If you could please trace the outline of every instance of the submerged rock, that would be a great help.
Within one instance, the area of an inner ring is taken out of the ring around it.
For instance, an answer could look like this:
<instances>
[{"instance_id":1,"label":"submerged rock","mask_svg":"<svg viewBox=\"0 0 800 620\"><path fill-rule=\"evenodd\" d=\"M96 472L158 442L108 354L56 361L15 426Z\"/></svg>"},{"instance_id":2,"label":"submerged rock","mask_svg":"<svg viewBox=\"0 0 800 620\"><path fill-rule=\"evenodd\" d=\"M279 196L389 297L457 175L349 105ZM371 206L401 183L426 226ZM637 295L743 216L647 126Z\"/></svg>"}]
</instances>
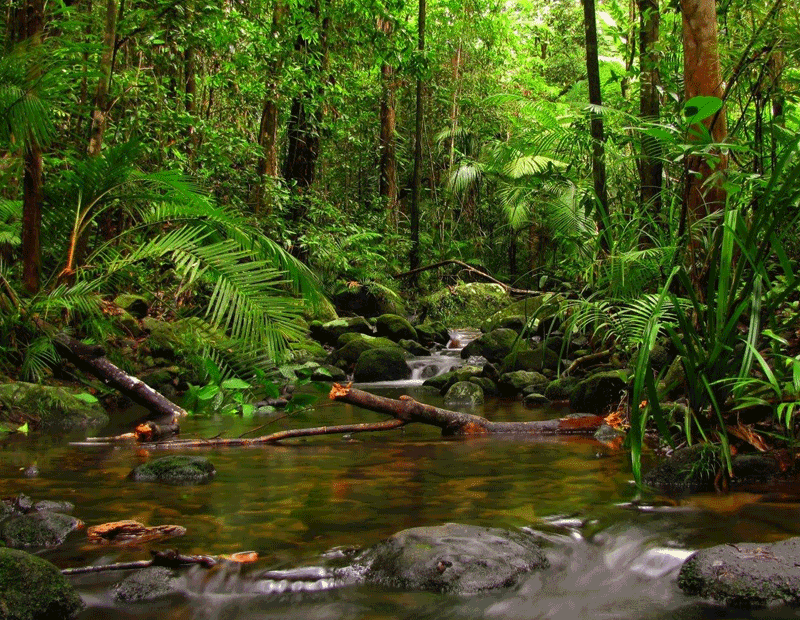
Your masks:
<instances>
[{"instance_id":1,"label":"submerged rock","mask_svg":"<svg viewBox=\"0 0 800 620\"><path fill-rule=\"evenodd\" d=\"M69 515L51 512L43 511L16 516L4 521L0 527L0 536L7 546L15 548L49 548L56 547L62 544L69 533L84 526L81 521Z\"/></svg>"},{"instance_id":2,"label":"submerged rock","mask_svg":"<svg viewBox=\"0 0 800 620\"><path fill-rule=\"evenodd\" d=\"M0 548L0 620L62 620L75 617L83 608L84 604L79 595L61 574L57 567L42 558L17 550Z\"/></svg>"},{"instance_id":3,"label":"submerged rock","mask_svg":"<svg viewBox=\"0 0 800 620\"><path fill-rule=\"evenodd\" d=\"M190 484L202 484L210 481L216 473L214 466L208 459L198 456L191 456L178 455L169 456L153 460L136 467L131 473L129 477L135 481L154 482L177 485Z\"/></svg>"},{"instance_id":4,"label":"submerged rock","mask_svg":"<svg viewBox=\"0 0 800 620\"><path fill-rule=\"evenodd\" d=\"M444 405L447 407L474 407L484 403L484 393L481 386L470 381L458 381L450 387L444 397Z\"/></svg>"},{"instance_id":5,"label":"submerged rock","mask_svg":"<svg viewBox=\"0 0 800 620\"><path fill-rule=\"evenodd\" d=\"M149 601L175 592L175 585L176 577L174 572L164 567L148 567L135 572L115 585L113 591L113 597L119 601L129 603Z\"/></svg>"},{"instance_id":6,"label":"submerged rock","mask_svg":"<svg viewBox=\"0 0 800 620\"><path fill-rule=\"evenodd\" d=\"M770 544L743 543L721 545L699 551L688 558L681 568L678 579L678 585L685 593L713 599L728 606L740 608L759 608L779 604L800 605L800 538L796 537L778 543Z\"/></svg>"},{"instance_id":7,"label":"submerged rock","mask_svg":"<svg viewBox=\"0 0 800 620\"><path fill-rule=\"evenodd\" d=\"M402 531L364 552L356 562L363 567L363 579L369 583L397 588L459 594L469 594L514 585L522 574L549 567L549 563L535 538L520 532L513 532L500 529L449 523L439 526L414 528Z\"/></svg>"}]
</instances>

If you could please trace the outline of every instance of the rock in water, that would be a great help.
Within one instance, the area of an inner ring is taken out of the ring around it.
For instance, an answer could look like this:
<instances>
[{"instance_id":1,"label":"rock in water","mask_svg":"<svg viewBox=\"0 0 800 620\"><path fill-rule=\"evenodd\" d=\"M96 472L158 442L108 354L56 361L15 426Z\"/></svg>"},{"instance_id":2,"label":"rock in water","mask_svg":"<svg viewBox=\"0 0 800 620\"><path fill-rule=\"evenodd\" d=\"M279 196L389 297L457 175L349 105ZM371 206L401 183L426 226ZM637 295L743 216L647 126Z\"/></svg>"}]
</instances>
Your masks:
<instances>
[{"instance_id":1,"label":"rock in water","mask_svg":"<svg viewBox=\"0 0 800 620\"><path fill-rule=\"evenodd\" d=\"M198 484L209 482L214 476L216 471L212 463L203 457L178 455L164 457L150 461L139 466L131 472L130 478L136 481L153 482L158 482L175 485Z\"/></svg>"},{"instance_id":2,"label":"rock in water","mask_svg":"<svg viewBox=\"0 0 800 620\"><path fill-rule=\"evenodd\" d=\"M72 618L83 609L84 603L74 589L61 574L57 567L43 559L18 550L0 549L0 620L62 620Z\"/></svg>"},{"instance_id":3,"label":"rock in water","mask_svg":"<svg viewBox=\"0 0 800 620\"><path fill-rule=\"evenodd\" d=\"M397 588L459 594L469 594L513 585L521 575L536 570L546 568L549 564L536 539L521 532L513 532L500 529L450 523L440 526L415 528L402 531L364 552L357 563L362 565L366 582Z\"/></svg>"}]
</instances>

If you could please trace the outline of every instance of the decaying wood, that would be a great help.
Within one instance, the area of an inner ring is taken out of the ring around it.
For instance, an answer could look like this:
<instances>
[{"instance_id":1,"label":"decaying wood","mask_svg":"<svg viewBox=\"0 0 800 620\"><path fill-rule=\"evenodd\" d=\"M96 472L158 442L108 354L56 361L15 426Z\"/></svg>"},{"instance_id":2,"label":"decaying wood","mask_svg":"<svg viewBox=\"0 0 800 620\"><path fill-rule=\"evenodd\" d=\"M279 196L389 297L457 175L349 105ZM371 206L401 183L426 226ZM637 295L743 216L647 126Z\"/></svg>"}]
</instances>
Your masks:
<instances>
[{"instance_id":1,"label":"decaying wood","mask_svg":"<svg viewBox=\"0 0 800 620\"><path fill-rule=\"evenodd\" d=\"M180 430L177 420L173 419L172 423L164 425L159 425L152 421L147 421L138 425L135 430L135 436L138 442L150 442L163 440L169 437L179 434Z\"/></svg>"},{"instance_id":2,"label":"decaying wood","mask_svg":"<svg viewBox=\"0 0 800 620\"><path fill-rule=\"evenodd\" d=\"M421 267L397 274L393 278L398 279L414 276L421 272L434 269L451 264L459 266L463 270L473 273L489 281L502 287L508 294L525 295L540 295L541 291L514 288L496 279L490 275L464 262L454 259L449 259Z\"/></svg>"},{"instance_id":3,"label":"decaying wood","mask_svg":"<svg viewBox=\"0 0 800 620\"><path fill-rule=\"evenodd\" d=\"M109 361L105 356L101 347L88 346L62 332L56 334L53 339L63 354L78 367L92 374L105 383L152 412L173 418L186 416L187 412L139 379L125 372ZM39 327L47 331L47 326L41 321Z\"/></svg>"},{"instance_id":4,"label":"decaying wood","mask_svg":"<svg viewBox=\"0 0 800 620\"><path fill-rule=\"evenodd\" d=\"M89 527L87 531L87 540L92 543L103 544L118 544L127 545L144 543L171 537L182 536L186 533L186 528L176 525L146 526L139 522L131 520L122 520Z\"/></svg>"},{"instance_id":5,"label":"decaying wood","mask_svg":"<svg viewBox=\"0 0 800 620\"><path fill-rule=\"evenodd\" d=\"M521 434L550 435L593 434L603 422L603 416L576 416L552 420L520 422L492 422L482 417L466 413L447 410L421 403L407 396L403 396L398 400L379 396L350 387L334 383L329 395L331 399L351 404L374 411L390 415L406 423L416 422L438 426L445 435Z\"/></svg>"}]
</instances>

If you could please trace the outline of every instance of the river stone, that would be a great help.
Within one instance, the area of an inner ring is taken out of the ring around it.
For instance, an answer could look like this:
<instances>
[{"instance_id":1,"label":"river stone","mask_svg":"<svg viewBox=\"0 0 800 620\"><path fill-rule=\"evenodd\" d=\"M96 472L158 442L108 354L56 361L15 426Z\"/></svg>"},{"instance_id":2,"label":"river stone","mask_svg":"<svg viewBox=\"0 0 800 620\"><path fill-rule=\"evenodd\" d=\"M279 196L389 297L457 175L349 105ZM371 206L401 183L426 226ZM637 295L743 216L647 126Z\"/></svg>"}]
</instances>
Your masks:
<instances>
[{"instance_id":1,"label":"river stone","mask_svg":"<svg viewBox=\"0 0 800 620\"><path fill-rule=\"evenodd\" d=\"M317 321L313 321L310 325L310 330L312 337L324 344L334 345L342 334L352 332L367 334L373 334L372 326L361 316L348 318L342 318L324 323Z\"/></svg>"},{"instance_id":2,"label":"river stone","mask_svg":"<svg viewBox=\"0 0 800 620\"><path fill-rule=\"evenodd\" d=\"M509 372L501 375L498 382L498 387L502 394L515 394L521 391L526 387L533 386L533 391L542 391L547 385L549 381L545 376L538 372L518 370L520 371Z\"/></svg>"},{"instance_id":3,"label":"river stone","mask_svg":"<svg viewBox=\"0 0 800 620\"><path fill-rule=\"evenodd\" d=\"M504 323L512 319L517 321L521 324L528 324L534 313L538 313L538 318L540 319L551 316L559 309L559 304L562 299L561 297L552 293L545 293L545 294L529 297L514 303L487 318L481 326L484 331L490 331L499 327ZM551 306L541 311L543 305Z\"/></svg>"},{"instance_id":4,"label":"river stone","mask_svg":"<svg viewBox=\"0 0 800 620\"><path fill-rule=\"evenodd\" d=\"M739 608L758 608L782 604L797 606L800 602L800 538L794 537L778 543L749 543L725 544L698 551L685 561L678 576L678 585L685 593L713 599L728 606Z\"/></svg>"},{"instance_id":5,"label":"river stone","mask_svg":"<svg viewBox=\"0 0 800 620\"><path fill-rule=\"evenodd\" d=\"M418 337L418 341L424 345L430 346L434 344L446 345L450 339L449 330L445 327L443 323L436 321L437 322L424 323L415 327Z\"/></svg>"},{"instance_id":6,"label":"river stone","mask_svg":"<svg viewBox=\"0 0 800 620\"><path fill-rule=\"evenodd\" d=\"M652 469L646 473L643 480L645 484L653 488L671 491L696 491L713 488L714 479L722 464L720 459L718 450L706 444L697 444L692 446L675 450L669 457L662 460Z\"/></svg>"},{"instance_id":7,"label":"river stone","mask_svg":"<svg viewBox=\"0 0 800 620\"><path fill-rule=\"evenodd\" d=\"M384 337L375 337L359 333L350 338L338 349L330 354L327 360L328 364L336 365L340 362L344 362L347 366L352 367L363 353L368 350L380 348L393 347L398 346L391 340Z\"/></svg>"},{"instance_id":8,"label":"river stone","mask_svg":"<svg viewBox=\"0 0 800 620\"><path fill-rule=\"evenodd\" d=\"M535 392L532 392L525 395L523 399L523 404L530 407L544 407L550 405L551 401L543 395Z\"/></svg>"},{"instance_id":9,"label":"river stone","mask_svg":"<svg viewBox=\"0 0 800 620\"><path fill-rule=\"evenodd\" d=\"M0 548L0 620L63 620L75 617L85 607L82 599L61 574L57 567L42 558L21 551Z\"/></svg>"},{"instance_id":10,"label":"river stone","mask_svg":"<svg viewBox=\"0 0 800 620\"><path fill-rule=\"evenodd\" d=\"M502 359L502 372L525 371L537 371L548 370L555 371L558 367L560 359L558 353L543 344L539 343L532 349L527 346L518 347Z\"/></svg>"},{"instance_id":11,"label":"river stone","mask_svg":"<svg viewBox=\"0 0 800 620\"><path fill-rule=\"evenodd\" d=\"M450 523L439 526L414 528L402 531L365 552L358 561L366 567L365 576L366 582L397 588L459 594L468 594L514 585L521 574L548 567L549 563L535 539L523 533L461 524Z\"/></svg>"},{"instance_id":12,"label":"river stone","mask_svg":"<svg viewBox=\"0 0 800 620\"><path fill-rule=\"evenodd\" d=\"M208 483L214 476L216 471L212 463L204 457L194 456L174 455L156 459L143 464L135 468L129 476L132 480L144 482L158 482L176 485Z\"/></svg>"},{"instance_id":13,"label":"river stone","mask_svg":"<svg viewBox=\"0 0 800 620\"><path fill-rule=\"evenodd\" d=\"M458 381L450 387L444 397L444 405L447 407L474 407L484 403L484 394L481 386L470 381Z\"/></svg>"},{"instance_id":14,"label":"river stone","mask_svg":"<svg viewBox=\"0 0 800 620\"><path fill-rule=\"evenodd\" d=\"M469 378L469 382L480 386L483 391L484 395L495 396L499 395L499 390L495 381L487 377L481 376L474 376Z\"/></svg>"},{"instance_id":15,"label":"river stone","mask_svg":"<svg viewBox=\"0 0 800 620\"><path fill-rule=\"evenodd\" d=\"M563 377L550 382L544 392L545 396L552 401L559 401L568 400L580 381L576 378L572 377Z\"/></svg>"},{"instance_id":16,"label":"river stone","mask_svg":"<svg viewBox=\"0 0 800 620\"><path fill-rule=\"evenodd\" d=\"M460 356L465 359L474 356L481 356L492 362L500 362L511 353L515 345L519 345L519 336L515 330L501 328L482 335L465 346L462 350Z\"/></svg>"},{"instance_id":17,"label":"river stone","mask_svg":"<svg viewBox=\"0 0 800 620\"><path fill-rule=\"evenodd\" d=\"M45 512L34 512L11 518L3 522L0 530L2 539L10 548L49 548L56 547L62 544L69 533L83 526L83 522L69 515L43 511Z\"/></svg>"},{"instance_id":18,"label":"river stone","mask_svg":"<svg viewBox=\"0 0 800 620\"><path fill-rule=\"evenodd\" d=\"M398 341L399 345L414 356L420 356L420 357L429 355L430 351L420 343L414 340L404 339Z\"/></svg>"},{"instance_id":19,"label":"river stone","mask_svg":"<svg viewBox=\"0 0 800 620\"><path fill-rule=\"evenodd\" d=\"M383 314L377 318L376 325L377 336L386 337L396 342L403 340L417 340L418 336L416 331L409 321L402 317L394 314Z\"/></svg>"},{"instance_id":20,"label":"river stone","mask_svg":"<svg viewBox=\"0 0 800 620\"><path fill-rule=\"evenodd\" d=\"M0 383L0 422L9 421L19 423L26 421L32 429L56 432L106 425L110 420L99 402L88 402L75 395L84 391L57 386L49 386L23 382Z\"/></svg>"},{"instance_id":21,"label":"river stone","mask_svg":"<svg viewBox=\"0 0 800 620\"><path fill-rule=\"evenodd\" d=\"M626 375L624 371L613 370L596 373L578 383L570 398L570 407L575 411L600 415L611 409L616 408L627 389Z\"/></svg>"},{"instance_id":22,"label":"river stone","mask_svg":"<svg viewBox=\"0 0 800 620\"><path fill-rule=\"evenodd\" d=\"M411 370L405 360L407 353L399 347L386 347L365 351L359 357L354 370L354 382L369 382L403 380L411 377Z\"/></svg>"},{"instance_id":23,"label":"river stone","mask_svg":"<svg viewBox=\"0 0 800 620\"><path fill-rule=\"evenodd\" d=\"M132 603L150 601L159 597L175 592L175 573L164 567L148 567L136 571L115 585L113 591L113 597L119 602Z\"/></svg>"},{"instance_id":24,"label":"river stone","mask_svg":"<svg viewBox=\"0 0 800 620\"><path fill-rule=\"evenodd\" d=\"M425 380L423 385L439 389L443 396L453 384L459 381L469 381L473 377L480 376L482 372L482 368L475 366L465 366Z\"/></svg>"}]
</instances>

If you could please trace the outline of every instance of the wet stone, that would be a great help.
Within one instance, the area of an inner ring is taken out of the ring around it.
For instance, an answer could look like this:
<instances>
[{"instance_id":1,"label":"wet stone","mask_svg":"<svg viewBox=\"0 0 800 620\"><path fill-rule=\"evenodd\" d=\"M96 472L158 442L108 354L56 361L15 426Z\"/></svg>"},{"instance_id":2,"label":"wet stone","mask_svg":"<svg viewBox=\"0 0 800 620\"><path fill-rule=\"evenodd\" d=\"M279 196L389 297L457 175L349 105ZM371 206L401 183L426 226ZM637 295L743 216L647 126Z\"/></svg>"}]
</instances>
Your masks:
<instances>
[{"instance_id":1,"label":"wet stone","mask_svg":"<svg viewBox=\"0 0 800 620\"><path fill-rule=\"evenodd\" d=\"M18 548L49 548L56 547L62 544L69 533L83 526L83 522L69 515L44 511L13 517L3 522L0 530L2 539L9 547Z\"/></svg>"},{"instance_id":2,"label":"wet stone","mask_svg":"<svg viewBox=\"0 0 800 620\"><path fill-rule=\"evenodd\" d=\"M113 593L114 599L121 602L132 603L149 601L175 592L175 574L170 570L164 567L149 567L137 571L114 586Z\"/></svg>"},{"instance_id":3,"label":"wet stone","mask_svg":"<svg viewBox=\"0 0 800 620\"><path fill-rule=\"evenodd\" d=\"M207 458L196 456L168 456L150 461L134 469L129 476L132 480L142 482L157 482L174 485L201 484L210 482L217 473L213 465Z\"/></svg>"}]
</instances>

